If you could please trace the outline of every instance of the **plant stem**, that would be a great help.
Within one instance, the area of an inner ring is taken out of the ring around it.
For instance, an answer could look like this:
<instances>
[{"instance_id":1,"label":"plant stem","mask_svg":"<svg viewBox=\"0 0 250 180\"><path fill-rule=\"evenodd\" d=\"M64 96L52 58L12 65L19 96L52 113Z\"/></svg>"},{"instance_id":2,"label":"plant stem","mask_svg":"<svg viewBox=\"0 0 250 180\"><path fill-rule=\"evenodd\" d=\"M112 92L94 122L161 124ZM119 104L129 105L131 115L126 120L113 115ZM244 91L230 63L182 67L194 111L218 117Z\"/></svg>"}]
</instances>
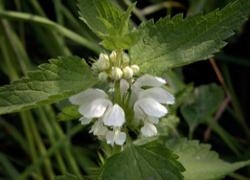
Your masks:
<instances>
[{"instance_id":1,"label":"plant stem","mask_svg":"<svg viewBox=\"0 0 250 180\"><path fill-rule=\"evenodd\" d=\"M219 135L228 146L235 154L239 156L240 154L239 148L240 148L239 144L232 138L230 134L226 133L228 132L224 130L217 122L218 121L213 121L209 120L208 123L211 128Z\"/></svg>"}]
</instances>

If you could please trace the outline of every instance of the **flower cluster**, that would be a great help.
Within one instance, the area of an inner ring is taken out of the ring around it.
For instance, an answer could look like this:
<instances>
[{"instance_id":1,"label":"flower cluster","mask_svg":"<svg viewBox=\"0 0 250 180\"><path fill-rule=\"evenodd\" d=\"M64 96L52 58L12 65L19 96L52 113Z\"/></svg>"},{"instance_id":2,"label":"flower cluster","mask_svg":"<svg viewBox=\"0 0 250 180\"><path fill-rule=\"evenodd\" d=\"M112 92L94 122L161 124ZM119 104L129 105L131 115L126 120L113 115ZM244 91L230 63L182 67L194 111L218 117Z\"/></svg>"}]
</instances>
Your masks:
<instances>
[{"instance_id":1,"label":"flower cluster","mask_svg":"<svg viewBox=\"0 0 250 180\"><path fill-rule=\"evenodd\" d=\"M90 131L95 135L102 139L102 138L106 138L108 144L114 144L121 145L125 142L126 138L126 134L124 132L120 132L120 129L125 122L125 115L123 110L118 104L114 104L108 99L108 95L102 90L98 89L88 89L78 94L70 97L70 102L73 104L79 105L79 112L83 115L80 119L80 121L83 125L88 124L93 121L95 121Z\"/></svg>"},{"instance_id":2,"label":"flower cluster","mask_svg":"<svg viewBox=\"0 0 250 180\"><path fill-rule=\"evenodd\" d=\"M159 122L159 119L165 116L168 112L166 105L173 104L175 100L174 96L163 88L166 83L164 79L146 74L140 77L136 78L133 76L138 73L139 69L138 65L129 65L129 58L124 52L119 56L114 50L110 55L104 54L100 54L99 60L93 64L93 69L98 73L98 77L102 80L113 82L114 86L112 91L108 91L108 93L100 89L91 88L73 96L69 99L71 103L79 106L79 111L82 116L80 121L83 125L93 123L90 132L97 136L99 139L104 140L109 144L123 145L125 142L127 137L127 133L131 125L138 124L136 127L140 128L141 135L145 137L149 137L157 135L157 129L155 125Z\"/></svg>"},{"instance_id":3,"label":"flower cluster","mask_svg":"<svg viewBox=\"0 0 250 180\"><path fill-rule=\"evenodd\" d=\"M102 53L100 54L99 58L93 65L92 69L98 73L98 76L99 80L103 81L107 81L108 79L113 80L127 79L131 79L133 76L139 72L139 68L136 64L130 65L129 66L130 62L129 58L127 54L122 52L120 53L116 53L118 52L114 51L109 55Z\"/></svg>"}]
</instances>

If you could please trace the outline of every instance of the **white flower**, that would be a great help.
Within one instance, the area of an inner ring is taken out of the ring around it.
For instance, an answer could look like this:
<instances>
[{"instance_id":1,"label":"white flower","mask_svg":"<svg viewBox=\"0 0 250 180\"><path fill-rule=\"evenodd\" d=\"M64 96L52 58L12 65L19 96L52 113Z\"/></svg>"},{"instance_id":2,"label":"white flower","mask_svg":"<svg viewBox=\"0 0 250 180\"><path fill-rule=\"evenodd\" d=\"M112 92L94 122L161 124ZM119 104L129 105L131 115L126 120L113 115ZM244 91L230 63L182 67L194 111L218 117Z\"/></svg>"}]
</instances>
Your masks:
<instances>
[{"instance_id":1,"label":"white flower","mask_svg":"<svg viewBox=\"0 0 250 180\"><path fill-rule=\"evenodd\" d=\"M108 109L103 118L103 121L105 125L113 127L121 127L125 122L125 115L123 109L117 104L114 105L110 108Z\"/></svg>"},{"instance_id":2,"label":"white flower","mask_svg":"<svg viewBox=\"0 0 250 180\"><path fill-rule=\"evenodd\" d=\"M138 73L140 69L138 65L134 64L135 65L131 65L131 69L132 69L134 74L137 74Z\"/></svg>"},{"instance_id":3,"label":"white flower","mask_svg":"<svg viewBox=\"0 0 250 180\"><path fill-rule=\"evenodd\" d=\"M102 98L98 98L88 103L85 103L79 107L79 111L84 117L89 118L98 118L102 116L108 107L112 106L112 102L110 100Z\"/></svg>"},{"instance_id":4,"label":"white flower","mask_svg":"<svg viewBox=\"0 0 250 180\"><path fill-rule=\"evenodd\" d=\"M108 131L108 128L107 127L103 125L103 123L101 119L98 119L93 125L91 128L90 133L92 133L97 136L102 137L104 136L105 137Z\"/></svg>"},{"instance_id":5,"label":"white flower","mask_svg":"<svg viewBox=\"0 0 250 180\"><path fill-rule=\"evenodd\" d=\"M158 123L160 118L164 117L168 112L167 108L161 104L172 104L176 101L173 95L161 87L162 86L166 84L166 82L163 78L156 77L149 75L144 75L136 80L132 86L131 88L132 90L131 102L134 103L133 107L134 111L134 115L136 119L141 120L144 122L144 126L141 128L141 132L143 136L148 137L153 136L157 134L157 130L155 126L153 125Z\"/></svg>"},{"instance_id":6,"label":"white flower","mask_svg":"<svg viewBox=\"0 0 250 180\"><path fill-rule=\"evenodd\" d=\"M108 108L112 106L112 102L108 99L108 95L103 91L99 89L94 89L90 88L92 89L88 89L78 94L74 95L69 98L70 102L73 104L79 105L79 110L78 108L79 113L83 115L84 116L80 118L81 124L86 124L90 123L93 118L98 118L102 117Z\"/></svg>"},{"instance_id":7,"label":"white flower","mask_svg":"<svg viewBox=\"0 0 250 180\"><path fill-rule=\"evenodd\" d=\"M154 99L160 103L165 104L174 104L175 100L174 96L170 93L164 89L159 87L152 87L154 88L150 88L140 92L139 95L139 99L150 97Z\"/></svg>"},{"instance_id":8,"label":"white flower","mask_svg":"<svg viewBox=\"0 0 250 180\"><path fill-rule=\"evenodd\" d=\"M107 144L111 144L113 146L114 144L121 145L119 146L123 145L126 139L126 134L124 132L120 132L120 129L115 128L113 131L108 131L106 135Z\"/></svg>"},{"instance_id":9,"label":"white flower","mask_svg":"<svg viewBox=\"0 0 250 180\"><path fill-rule=\"evenodd\" d=\"M104 81L109 80L117 81L117 86L111 85L112 90L107 93L113 94L114 102L120 103L118 104L114 103L110 100L108 95L103 90L91 88L84 91L69 98L71 103L79 106L78 111L83 116L79 119L83 126L92 122L93 124L90 131L100 139L106 139L107 144L113 145L118 145L122 146L126 140L126 133L121 131L121 130L126 122L125 117L125 112L134 112L134 119L130 119L138 122L131 122L131 124L143 124L140 129L142 136L149 137L157 135L157 129L155 125L159 122L160 118L164 117L168 112L167 105L174 104L175 100L174 96L162 87L167 83L164 79L146 74L134 81L133 75L139 72L139 67L135 65L128 66L129 58L128 56L124 54L121 64L122 65L113 64L115 66L109 67L118 59L117 55L114 50L109 56L105 54L100 54L99 60L94 65L97 69L99 79ZM121 107L132 108L125 111ZM126 128L131 125L127 124Z\"/></svg>"},{"instance_id":10,"label":"white flower","mask_svg":"<svg viewBox=\"0 0 250 180\"><path fill-rule=\"evenodd\" d=\"M93 64L93 69L99 72L106 70L110 68L110 64L109 57L107 54L101 53L98 60Z\"/></svg>"},{"instance_id":11,"label":"white flower","mask_svg":"<svg viewBox=\"0 0 250 180\"><path fill-rule=\"evenodd\" d=\"M159 103L159 102L152 98L144 98L137 100L134 105L134 108L135 116L140 119L139 117L145 118L145 115L157 118L160 118L166 115L168 111L167 110L164 106Z\"/></svg>"},{"instance_id":12,"label":"white flower","mask_svg":"<svg viewBox=\"0 0 250 180\"><path fill-rule=\"evenodd\" d=\"M151 137L157 135L157 130L155 126L151 123L147 123L147 121L141 129L141 132L144 137Z\"/></svg>"},{"instance_id":13,"label":"white flower","mask_svg":"<svg viewBox=\"0 0 250 180\"><path fill-rule=\"evenodd\" d=\"M129 84L126 80L122 79L120 81L120 92L123 97L127 92L129 88Z\"/></svg>"},{"instance_id":14,"label":"white flower","mask_svg":"<svg viewBox=\"0 0 250 180\"><path fill-rule=\"evenodd\" d=\"M112 67L111 76L112 79L117 80L118 80L122 78L123 73L121 69L117 67Z\"/></svg>"},{"instance_id":15,"label":"white flower","mask_svg":"<svg viewBox=\"0 0 250 180\"><path fill-rule=\"evenodd\" d=\"M162 78L153 76L147 74L145 75L144 75L137 79L133 85L133 88L138 88L140 89L144 87L159 87L167 83L166 82L163 78L162 80Z\"/></svg>"},{"instance_id":16,"label":"white flower","mask_svg":"<svg viewBox=\"0 0 250 180\"><path fill-rule=\"evenodd\" d=\"M94 118L95 121L90 130L90 132L97 136L101 139L106 138L108 144L114 145L115 144L119 145L123 145L126 139L126 135L124 132L120 132L120 129L125 122L125 114L122 108L118 104L114 104L108 99L108 95L103 91L99 89L88 89L86 90L69 98L69 100L73 104L79 105L79 111L83 116L79 119L81 124L85 125L90 123ZM112 127L113 131L108 130Z\"/></svg>"},{"instance_id":17,"label":"white flower","mask_svg":"<svg viewBox=\"0 0 250 180\"><path fill-rule=\"evenodd\" d=\"M116 64L117 59L117 55L116 51L112 51L109 57L110 57L110 61L114 64Z\"/></svg>"},{"instance_id":18,"label":"white flower","mask_svg":"<svg viewBox=\"0 0 250 180\"><path fill-rule=\"evenodd\" d=\"M90 123L92 119L84 117L83 115L79 120L80 121L82 125L86 125Z\"/></svg>"},{"instance_id":19,"label":"white flower","mask_svg":"<svg viewBox=\"0 0 250 180\"><path fill-rule=\"evenodd\" d=\"M99 60L97 61L98 63L98 67L100 71L108 69L110 66L109 58L107 54L105 54L101 53L99 57Z\"/></svg>"},{"instance_id":20,"label":"white flower","mask_svg":"<svg viewBox=\"0 0 250 180\"><path fill-rule=\"evenodd\" d=\"M108 97L108 96L103 90L90 88L91 89L88 89L77 94L70 97L69 100L72 104L78 105L82 105L83 104L88 103L98 98L103 98L107 99Z\"/></svg>"},{"instance_id":21,"label":"white flower","mask_svg":"<svg viewBox=\"0 0 250 180\"><path fill-rule=\"evenodd\" d=\"M128 79L132 78L134 73L133 72L132 68L128 67L130 66L125 66L127 67L123 68L123 77L126 79Z\"/></svg>"}]
</instances>

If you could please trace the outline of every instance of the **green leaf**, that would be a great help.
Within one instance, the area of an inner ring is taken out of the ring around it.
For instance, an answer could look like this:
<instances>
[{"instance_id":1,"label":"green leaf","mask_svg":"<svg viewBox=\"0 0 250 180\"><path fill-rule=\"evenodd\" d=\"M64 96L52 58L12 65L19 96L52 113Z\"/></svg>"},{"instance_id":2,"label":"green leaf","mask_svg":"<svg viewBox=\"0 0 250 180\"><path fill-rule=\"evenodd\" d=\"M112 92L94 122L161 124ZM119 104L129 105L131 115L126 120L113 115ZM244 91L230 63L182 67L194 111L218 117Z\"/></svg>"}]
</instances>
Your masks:
<instances>
[{"instance_id":1,"label":"green leaf","mask_svg":"<svg viewBox=\"0 0 250 180\"><path fill-rule=\"evenodd\" d=\"M111 50L114 49L125 49L133 45L137 41L138 37L136 32L130 32L131 27L129 21L130 15L134 5L130 6L127 11L123 11L114 4L109 0L80 0L78 5L80 12L80 19L94 32L103 40L102 45L106 48Z\"/></svg>"},{"instance_id":2,"label":"green leaf","mask_svg":"<svg viewBox=\"0 0 250 180\"><path fill-rule=\"evenodd\" d=\"M0 114L9 113L18 111L38 106L42 104L46 104L55 102L68 97L73 94L85 89L91 86L96 82L87 64L83 60L78 57L60 57L57 59L51 59L49 63L40 65L38 70L29 72L25 78L13 82L12 84L0 87Z\"/></svg>"},{"instance_id":3,"label":"green leaf","mask_svg":"<svg viewBox=\"0 0 250 180\"><path fill-rule=\"evenodd\" d=\"M109 36L105 37L105 38L101 43L104 47L111 50L116 49L127 49L137 42L139 36L137 31L136 31L120 36Z\"/></svg>"},{"instance_id":4,"label":"green leaf","mask_svg":"<svg viewBox=\"0 0 250 180\"><path fill-rule=\"evenodd\" d=\"M190 17L183 19L182 15L178 15L172 18L168 17L161 19L157 23L149 22L140 26L139 31L141 31L141 39L129 50L133 63L137 63L140 66L142 70L148 73L160 73L168 68L171 68L181 66L211 57L222 48L226 44L225 40L234 34L232 30L237 30L247 18L249 14L250 5L250 1L244 1L244 3L240 0L236 0L221 10L216 10L206 15L199 15Z\"/></svg>"},{"instance_id":5,"label":"green leaf","mask_svg":"<svg viewBox=\"0 0 250 180\"><path fill-rule=\"evenodd\" d=\"M78 119L81 117L80 113L78 112L78 108L80 107L73 105L72 106L68 106L64 108L63 108L62 112L59 113L57 117L58 120L61 121L67 121L71 120Z\"/></svg>"},{"instance_id":6,"label":"green leaf","mask_svg":"<svg viewBox=\"0 0 250 180\"><path fill-rule=\"evenodd\" d=\"M168 136L173 132L175 131L178 124L179 124L180 120L177 116L173 115L169 115L166 117L161 119L161 120L157 125L157 130L159 134L159 135L164 136Z\"/></svg>"},{"instance_id":7,"label":"green leaf","mask_svg":"<svg viewBox=\"0 0 250 180\"><path fill-rule=\"evenodd\" d=\"M191 140L193 141L188 141L185 139L178 139L180 140L168 141L167 146L176 153L179 157L179 162L181 162L185 169L183 173L185 180L207 180L222 179L226 175L236 170L245 166L250 165L250 161L244 161L233 163L229 163L225 161L221 160L216 152L210 150L211 146L207 144L201 144L197 141Z\"/></svg>"},{"instance_id":8,"label":"green leaf","mask_svg":"<svg viewBox=\"0 0 250 180\"><path fill-rule=\"evenodd\" d=\"M124 149L124 151L120 153L114 155L107 160L102 168L100 173L98 179L107 180L115 180L119 179L128 180L143 180L148 179L167 180L165 179L178 180L183 178L179 172L183 170L181 165L176 161L176 156L172 154L172 152L158 144L152 144L147 147L141 147L133 145L130 145Z\"/></svg>"},{"instance_id":9,"label":"green leaf","mask_svg":"<svg viewBox=\"0 0 250 180\"><path fill-rule=\"evenodd\" d=\"M190 97L190 101L188 103L181 106L181 112L184 118L187 122L190 128L190 129L194 129L195 127L201 123L203 123L210 119L211 117L216 111L223 100L223 96L224 97L222 88L214 84L209 84L211 85L204 85L197 88L195 90L192 97Z\"/></svg>"}]
</instances>

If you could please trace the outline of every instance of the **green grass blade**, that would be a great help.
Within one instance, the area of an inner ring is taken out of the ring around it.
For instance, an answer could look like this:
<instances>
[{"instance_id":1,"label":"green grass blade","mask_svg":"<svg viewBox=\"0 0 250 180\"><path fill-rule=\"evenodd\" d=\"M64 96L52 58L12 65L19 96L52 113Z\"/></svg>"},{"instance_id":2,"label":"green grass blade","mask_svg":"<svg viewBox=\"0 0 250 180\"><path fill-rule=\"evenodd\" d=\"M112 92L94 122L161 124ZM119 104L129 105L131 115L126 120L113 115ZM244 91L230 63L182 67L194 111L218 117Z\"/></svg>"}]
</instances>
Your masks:
<instances>
[{"instance_id":1,"label":"green grass blade","mask_svg":"<svg viewBox=\"0 0 250 180\"><path fill-rule=\"evenodd\" d=\"M31 22L34 23L38 23L36 24L42 25L48 28L51 28L57 31L66 37L72 40L73 41L78 43L86 47L95 52L99 53L101 50L101 48L99 46L83 37L76 33L54 22L46 18L39 16L26 13L17 12L11 11L0 11L0 17L4 18L13 19Z\"/></svg>"}]
</instances>

